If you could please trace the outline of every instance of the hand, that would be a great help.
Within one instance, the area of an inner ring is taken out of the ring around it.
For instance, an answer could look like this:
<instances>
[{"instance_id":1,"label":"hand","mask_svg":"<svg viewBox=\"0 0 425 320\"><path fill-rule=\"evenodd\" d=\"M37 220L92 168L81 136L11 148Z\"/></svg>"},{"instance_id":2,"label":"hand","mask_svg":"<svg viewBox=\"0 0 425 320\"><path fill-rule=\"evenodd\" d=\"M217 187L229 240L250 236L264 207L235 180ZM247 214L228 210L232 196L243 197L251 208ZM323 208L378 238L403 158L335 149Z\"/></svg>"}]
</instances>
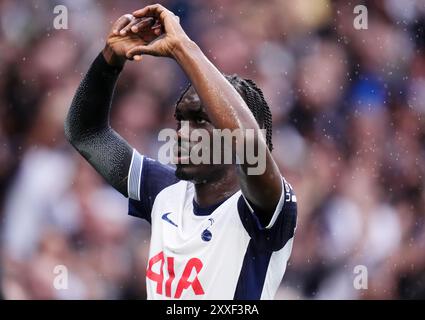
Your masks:
<instances>
[{"instance_id":1,"label":"hand","mask_svg":"<svg viewBox=\"0 0 425 320\"><path fill-rule=\"evenodd\" d=\"M154 18L161 26L161 35L157 37L151 42L147 44L140 44L134 47L127 52L127 58L141 59L141 55L146 54L155 56L174 57L174 51L179 44L191 41L182 28L179 22L179 17L164 7L158 4L147 6L132 13L134 17L143 19Z\"/></svg>"},{"instance_id":2,"label":"hand","mask_svg":"<svg viewBox=\"0 0 425 320\"><path fill-rule=\"evenodd\" d=\"M110 65L121 66L125 63L126 59L130 59L132 58L127 58L126 53L131 49L138 46L148 44L161 34L161 25L158 24L153 17L141 18L136 18L130 14L127 14L120 17L113 25L107 39L106 45L103 51L103 54L106 60Z\"/></svg>"}]
</instances>

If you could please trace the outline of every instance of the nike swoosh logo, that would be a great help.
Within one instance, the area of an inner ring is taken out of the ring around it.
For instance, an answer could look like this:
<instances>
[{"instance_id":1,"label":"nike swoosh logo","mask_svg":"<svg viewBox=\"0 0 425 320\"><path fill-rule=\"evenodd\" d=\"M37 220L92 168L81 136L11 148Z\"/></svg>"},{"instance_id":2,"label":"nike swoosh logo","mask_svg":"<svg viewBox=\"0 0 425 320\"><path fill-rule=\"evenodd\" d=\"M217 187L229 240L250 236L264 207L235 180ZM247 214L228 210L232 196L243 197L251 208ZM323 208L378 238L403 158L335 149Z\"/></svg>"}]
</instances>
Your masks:
<instances>
[{"instance_id":1,"label":"nike swoosh logo","mask_svg":"<svg viewBox=\"0 0 425 320\"><path fill-rule=\"evenodd\" d=\"M168 218L169 213L170 214L172 213L170 212L163 214L162 217L163 220L171 224L176 227L178 227L177 224L176 224L171 220Z\"/></svg>"}]
</instances>

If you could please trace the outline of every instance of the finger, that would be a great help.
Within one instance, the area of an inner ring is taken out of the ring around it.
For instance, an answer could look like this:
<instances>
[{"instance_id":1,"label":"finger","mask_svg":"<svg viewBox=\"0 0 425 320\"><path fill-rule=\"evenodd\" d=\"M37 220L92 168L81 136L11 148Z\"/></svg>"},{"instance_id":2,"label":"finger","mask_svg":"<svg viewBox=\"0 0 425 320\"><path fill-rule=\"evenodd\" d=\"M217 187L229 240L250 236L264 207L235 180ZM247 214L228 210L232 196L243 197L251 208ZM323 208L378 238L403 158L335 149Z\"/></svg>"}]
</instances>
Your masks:
<instances>
[{"instance_id":1,"label":"finger","mask_svg":"<svg viewBox=\"0 0 425 320\"><path fill-rule=\"evenodd\" d=\"M156 4L157 5L152 5L145 7L142 9L134 11L133 14L136 17L154 17L158 19L159 21L163 26L165 30L169 30L169 29L174 22L174 21L178 23L179 23L179 19L171 19L177 17L175 14L164 7L162 5Z\"/></svg>"},{"instance_id":2,"label":"finger","mask_svg":"<svg viewBox=\"0 0 425 320\"><path fill-rule=\"evenodd\" d=\"M160 36L162 32L161 28L156 28L155 30L154 28L154 33L156 36Z\"/></svg>"},{"instance_id":3,"label":"finger","mask_svg":"<svg viewBox=\"0 0 425 320\"><path fill-rule=\"evenodd\" d=\"M139 21L133 25L132 24L131 31L135 33L136 33L143 29L144 28L151 26L155 23L155 19L151 17L147 18L143 18Z\"/></svg>"},{"instance_id":4,"label":"finger","mask_svg":"<svg viewBox=\"0 0 425 320\"><path fill-rule=\"evenodd\" d=\"M155 50L153 44L149 44L147 45L143 45L137 46L129 50L126 54L127 58L130 59L136 59L137 56L140 56L144 54L153 55L157 55Z\"/></svg>"},{"instance_id":5,"label":"finger","mask_svg":"<svg viewBox=\"0 0 425 320\"><path fill-rule=\"evenodd\" d=\"M153 30L154 34L158 36L162 34L164 32L163 28L161 24L158 24L154 26L150 29Z\"/></svg>"},{"instance_id":6,"label":"finger","mask_svg":"<svg viewBox=\"0 0 425 320\"><path fill-rule=\"evenodd\" d=\"M166 13L171 13L171 11L170 11L161 5L160 4L156 4L154 5L150 5L138 10L134 11L133 14L136 17L144 17L148 16L153 17L157 17L157 18L161 16L161 14Z\"/></svg>"},{"instance_id":7,"label":"finger","mask_svg":"<svg viewBox=\"0 0 425 320\"><path fill-rule=\"evenodd\" d=\"M113 33L116 35L118 35L121 30L131 22L134 18L131 14L127 14L122 16L114 23L113 29Z\"/></svg>"},{"instance_id":8,"label":"finger","mask_svg":"<svg viewBox=\"0 0 425 320\"><path fill-rule=\"evenodd\" d=\"M121 30L120 33L121 36L125 36L128 32L130 32L132 27L137 24L141 22L143 20L139 18L135 18Z\"/></svg>"}]
</instances>

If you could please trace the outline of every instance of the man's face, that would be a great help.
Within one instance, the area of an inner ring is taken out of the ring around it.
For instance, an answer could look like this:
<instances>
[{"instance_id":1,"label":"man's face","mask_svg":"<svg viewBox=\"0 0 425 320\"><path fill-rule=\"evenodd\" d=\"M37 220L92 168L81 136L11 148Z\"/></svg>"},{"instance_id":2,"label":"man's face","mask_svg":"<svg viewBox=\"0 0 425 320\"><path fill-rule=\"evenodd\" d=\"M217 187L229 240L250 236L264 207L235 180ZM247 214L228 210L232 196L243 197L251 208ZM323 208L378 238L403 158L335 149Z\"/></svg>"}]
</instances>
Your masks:
<instances>
[{"instance_id":1,"label":"man's face","mask_svg":"<svg viewBox=\"0 0 425 320\"><path fill-rule=\"evenodd\" d=\"M192 181L196 183L204 183L218 180L225 174L230 165L218 164L212 164L212 156L214 151L212 147L212 143L208 144L209 146L211 158L208 164L193 164L190 156L187 164L183 164L183 159L187 160L187 156L181 154L189 154L193 147L198 142L192 141L186 144L189 150L184 150L185 144L183 141L189 141L190 136L194 130L202 129L208 133L211 143L214 126L211 123L194 88L190 87L176 108L175 117L177 121L178 139L178 149L175 154L177 163L176 168L176 175L179 179ZM189 125L189 130L182 129L182 121L186 121Z\"/></svg>"}]
</instances>

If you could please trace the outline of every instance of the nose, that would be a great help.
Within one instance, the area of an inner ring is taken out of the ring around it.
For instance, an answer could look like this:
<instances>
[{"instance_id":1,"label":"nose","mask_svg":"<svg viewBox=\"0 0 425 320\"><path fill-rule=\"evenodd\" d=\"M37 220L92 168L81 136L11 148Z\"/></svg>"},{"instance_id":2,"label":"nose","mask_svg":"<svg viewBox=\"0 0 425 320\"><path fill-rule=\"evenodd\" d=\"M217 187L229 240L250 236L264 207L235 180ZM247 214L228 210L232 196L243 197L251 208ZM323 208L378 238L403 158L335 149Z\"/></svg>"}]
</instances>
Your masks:
<instances>
[{"instance_id":1,"label":"nose","mask_svg":"<svg viewBox=\"0 0 425 320\"><path fill-rule=\"evenodd\" d=\"M177 132L177 137L178 141L185 140L189 141L190 137L190 132L189 121L181 121L179 124L179 126Z\"/></svg>"}]
</instances>

